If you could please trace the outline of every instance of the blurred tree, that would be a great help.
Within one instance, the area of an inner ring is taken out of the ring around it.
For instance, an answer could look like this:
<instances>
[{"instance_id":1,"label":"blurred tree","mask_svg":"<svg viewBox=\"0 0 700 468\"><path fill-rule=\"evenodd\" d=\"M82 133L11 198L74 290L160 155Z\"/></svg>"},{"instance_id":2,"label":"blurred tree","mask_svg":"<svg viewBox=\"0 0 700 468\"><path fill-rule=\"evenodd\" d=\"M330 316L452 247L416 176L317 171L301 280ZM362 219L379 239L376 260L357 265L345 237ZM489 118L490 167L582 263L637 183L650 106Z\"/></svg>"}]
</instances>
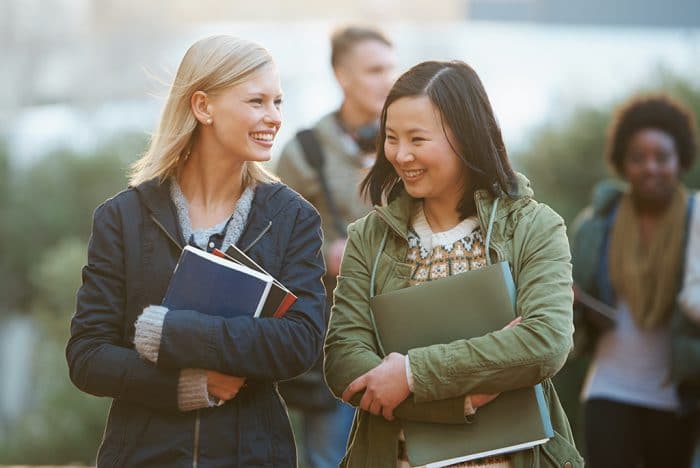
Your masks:
<instances>
[{"instance_id":1,"label":"blurred tree","mask_svg":"<svg viewBox=\"0 0 700 468\"><path fill-rule=\"evenodd\" d=\"M92 397L77 390L69 380L64 351L69 334L69 322L75 306L75 294L81 280L80 271L86 260L86 243L90 230L93 210L99 203L126 187L126 167L144 148L144 138L127 135L89 155L60 152L48 155L30 167L15 170L8 162L8 155L0 148L0 234L3 253L0 257L0 310L20 310L28 313L37 326L32 373L33 377L29 405L18 419L10 422L0 439L0 464L54 464L78 462L93 464L104 426L109 400Z\"/></svg>"},{"instance_id":2,"label":"blurred tree","mask_svg":"<svg viewBox=\"0 0 700 468\"><path fill-rule=\"evenodd\" d=\"M89 237L93 210L100 203L126 186L125 172L128 165L144 147L143 137L126 136L101 148L92 155L83 155L65 152L50 154L28 168L9 170L3 185L8 198L3 198L3 227L0 232L3 248L2 260L0 264L0 308L20 310L27 310L34 295L33 283L30 279L31 270L43 253L65 237L75 237L85 240Z\"/></svg>"},{"instance_id":3,"label":"blurred tree","mask_svg":"<svg viewBox=\"0 0 700 468\"><path fill-rule=\"evenodd\" d=\"M661 68L649 86L630 94L612 106L594 107L583 105L574 109L559 122L546 124L536 131L530 147L519 153L513 154L513 159L518 162L518 169L522 170L532 182L537 199L550 205L570 224L577 213L590 202L591 192L596 183L605 178L614 176L604 159L604 149L607 129L611 121L614 109L633 95L640 93L652 93L665 92L685 104L700 119L700 88L690 81ZM684 180L689 187L700 188L700 164L696 164L695 168L685 176Z\"/></svg>"},{"instance_id":4,"label":"blurred tree","mask_svg":"<svg viewBox=\"0 0 700 468\"><path fill-rule=\"evenodd\" d=\"M0 443L0 463L43 464L81 463L94 464L96 452L102 435L109 401L104 398L98 399L77 390L70 381L64 354L65 344L69 336L69 325L75 301L75 292L81 283L80 270L85 261L85 242L76 237L62 239L51 248L45 249L36 263L30 266L34 295L32 306L32 317L37 325L32 374L34 383L31 390L30 405L17 420L12 422L12 428Z\"/></svg>"}]
</instances>

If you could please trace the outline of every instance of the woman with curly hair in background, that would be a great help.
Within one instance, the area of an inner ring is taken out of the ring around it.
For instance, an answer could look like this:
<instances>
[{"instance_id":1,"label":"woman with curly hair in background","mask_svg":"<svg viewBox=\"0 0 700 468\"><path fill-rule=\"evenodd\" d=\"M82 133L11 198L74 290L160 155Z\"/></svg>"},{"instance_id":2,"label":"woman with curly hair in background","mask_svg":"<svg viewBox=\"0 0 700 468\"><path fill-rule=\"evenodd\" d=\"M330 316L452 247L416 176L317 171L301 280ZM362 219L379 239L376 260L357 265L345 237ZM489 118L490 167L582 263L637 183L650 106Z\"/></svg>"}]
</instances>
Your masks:
<instances>
[{"instance_id":1,"label":"woman with curly hair in background","mask_svg":"<svg viewBox=\"0 0 700 468\"><path fill-rule=\"evenodd\" d=\"M699 394L688 388L688 369L700 370L700 352L688 353L687 344L695 327L678 309L678 299L681 288L687 235L693 229L689 222L694 200L679 179L692 165L696 151L693 116L680 104L665 96L634 98L621 108L611 126L606 155L615 172L626 182L626 186L614 186L607 181L596 188L592 204L580 215L573 234L574 279L578 288L614 308L615 326L607 328L595 327L590 310L577 315L577 344L592 350L592 358L583 392L587 459L593 468L643 465L647 468L688 466L692 446L693 420L690 412Z\"/></svg>"}]
</instances>

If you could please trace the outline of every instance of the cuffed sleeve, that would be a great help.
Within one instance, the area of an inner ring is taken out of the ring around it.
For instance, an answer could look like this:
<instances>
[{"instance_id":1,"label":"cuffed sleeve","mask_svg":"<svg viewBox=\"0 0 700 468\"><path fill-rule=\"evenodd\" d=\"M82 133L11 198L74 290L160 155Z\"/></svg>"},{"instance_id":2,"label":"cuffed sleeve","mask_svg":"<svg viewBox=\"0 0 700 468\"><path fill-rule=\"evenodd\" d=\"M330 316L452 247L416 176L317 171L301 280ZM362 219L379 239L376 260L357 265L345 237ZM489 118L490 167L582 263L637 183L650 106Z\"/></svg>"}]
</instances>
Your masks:
<instances>
[{"instance_id":1,"label":"cuffed sleeve","mask_svg":"<svg viewBox=\"0 0 700 468\"><path fill-rule=\"evenodd\" d=\"M143 312L137 319L135 326L135 333L134 342L135 348L141 357L153 363L157 363L164 320L168 310L165 306L152 305L145 308Z\"/></svg>"},{"instance_id":2,"label":"cuffed sleeve","mask_svg":"<svg viewBox=\"0 0 700 468\"><path fill-rule=\"evenodd\" d=\"M410 360L407 354L404 359L405 369L408 385L410 391L413 392L413 388L414 384L412 372L410 366Z\"/></svg>"},{"instance_id":3,"label":"cuffed sleeve","mask_svg":"<svg viewBox=\"0 0 700 468\"><path fill-rule=\"evenodd\" d=\"M178 408L182 411L190 411L198 409L216 406L219 404L219 400L211 397L208 393L206 370L202 369L182 369L178 381Z\"/></svg>"}]
</instances>

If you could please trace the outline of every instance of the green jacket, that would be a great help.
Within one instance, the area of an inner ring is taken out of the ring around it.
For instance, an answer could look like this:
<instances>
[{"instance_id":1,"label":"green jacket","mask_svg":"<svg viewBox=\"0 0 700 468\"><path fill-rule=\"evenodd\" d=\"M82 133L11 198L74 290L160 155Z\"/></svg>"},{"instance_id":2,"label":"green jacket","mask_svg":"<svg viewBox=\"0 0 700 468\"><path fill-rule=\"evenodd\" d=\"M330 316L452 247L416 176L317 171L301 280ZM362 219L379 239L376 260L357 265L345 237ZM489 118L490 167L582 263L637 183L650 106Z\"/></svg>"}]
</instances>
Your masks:
<instances>
[{"instance_id":1,"label":"green jacket","mask_svg":"<svg viewBox=\"0 0 700 468\"><path fill-rule=\"evenodd\" d=\"M340 466L357 467L395 467L400 419L465 424L463 400L466 394L493 393L542 383L556 436L543 446L513 454L513 468L534 467L580 467L584 462L575 448L569 424L549 379L562 367L572 346L572 285L569 247L562 219L548 207L535 201L526 178L519 176L519 199L500 199L495 215L489 252L493 261L507 260L511 266L517 290L517 312L524 320L516 327L476 338L410 350L409 355L415 386L413 394L394 411L398 421L391 422L363 411L357 412L349 438L348 450ZM369 306L371 270L378 255L375 284L376 295L408 287L411 266L404 262L407 252L407 231L416 200L404 193L386 207L375 207L374 211L348 227L348 240L335 294L328 333L325 344L325 377L332 391L339 398L350 382L378 365L382 361ZM487 191L478 191L475 195L478 216L485 233L494 199ZM383 251L379 252L381 241L388 229L389 235ZM356 395L353 404L359 404L360 395Z\"/></svg>"}]
</instances>

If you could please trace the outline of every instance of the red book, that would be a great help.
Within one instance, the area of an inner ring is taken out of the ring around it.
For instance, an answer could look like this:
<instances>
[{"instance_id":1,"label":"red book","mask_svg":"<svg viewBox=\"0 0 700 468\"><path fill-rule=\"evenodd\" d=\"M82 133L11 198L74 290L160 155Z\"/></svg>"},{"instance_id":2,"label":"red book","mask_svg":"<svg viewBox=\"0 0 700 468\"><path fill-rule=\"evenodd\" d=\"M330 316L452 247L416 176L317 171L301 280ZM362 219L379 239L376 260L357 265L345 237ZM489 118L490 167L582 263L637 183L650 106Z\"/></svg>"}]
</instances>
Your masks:
<instances>
[{"instance_id":1,"label":"red book","mask_svg":"<svg viewBox=\"0 0 700 468\"><path fill-rule=\"evenodd\" d=\"M282 284L268 273L236 246L232 245L224 252L218 249L214 249L213 253L220 257L245 266L252 269L269 276L272 278L272 284L261 312L260 317L270 317L281 318L298 298Z\"/></svg>"}]
</instances>

